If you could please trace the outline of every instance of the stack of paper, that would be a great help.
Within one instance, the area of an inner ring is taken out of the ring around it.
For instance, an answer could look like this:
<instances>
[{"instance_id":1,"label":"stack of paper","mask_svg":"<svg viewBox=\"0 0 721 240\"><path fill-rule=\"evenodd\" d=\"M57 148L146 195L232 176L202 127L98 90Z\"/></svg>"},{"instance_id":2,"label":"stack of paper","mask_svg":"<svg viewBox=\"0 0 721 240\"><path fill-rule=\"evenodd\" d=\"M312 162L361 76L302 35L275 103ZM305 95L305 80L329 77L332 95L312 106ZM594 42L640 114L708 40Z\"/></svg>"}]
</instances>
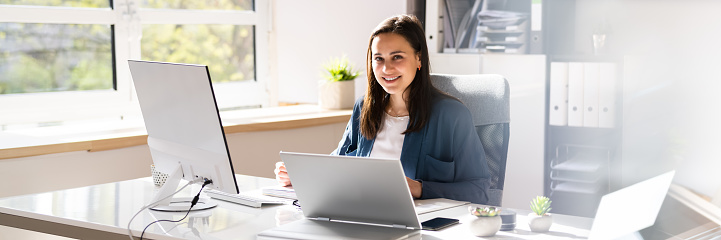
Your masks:
<instances>
[{"instance_id":1,"label":"stack of paper","mask_svg":"<svg viewBox=\"0 0 721 240\"><path fill-rule=\"evenodd\" d=\"M550 187L552 192L560 192L588 194L605 194L610 190L610 186L608 170L610 163L611 152L608 148L591 146L575 145L561 145L556 148L556 155L551 163L551 172L550 176L551 180Z\"/></svg>"},{"instance_id":2,"label":"stack of paper","mask_svg":"<svg viewBox=\"0 0 721 240\"><path fill-rule=\"evenodd\" d=\"M274 186L272 187L267 187L262 189L262 194L265 195L276 197L286 198L291 199L297 200L297 197L293 188L289 187Z\"/></svg>"},{"instance_id":3,"label":"stack of paper","mask_svg":"<svg viewBox=\"0 0 721 240\"><path fill-rule=\"evenodd\" d=\"M449 199L441 198L437 198L435 199L415 199L414 201L416 212L419 215L427 213L441 210L463 205L468 204L469 202L453 200Z\"/></svg>"},{"instance_id":4,"label":"stack of paper","mask_svg":"<svg viewBox=\"0 0 721 240\"><path fill-rule=\"evenodd\" d=\"M471 48L479 48L483 52L521 53L526 53L526 43L528 27L527 14L518 12L485 10L478 13L478 24L476 30L475 39L472 43Z\"/></svg>"},{"instance_id":5,"label":"stack of paper","mask_svg":"<svg viewBox=\"0 0 721 240\"><path fill-rule=\"evenodd\" d=\"M443 53L527 53L527 39L529 39L530 24L528 12L518 12L513 10L525 9L522 3L508 3L504 0L491 1L487 0L444 0L443 34L444 38Z\"/></svg>"}]
</instances>

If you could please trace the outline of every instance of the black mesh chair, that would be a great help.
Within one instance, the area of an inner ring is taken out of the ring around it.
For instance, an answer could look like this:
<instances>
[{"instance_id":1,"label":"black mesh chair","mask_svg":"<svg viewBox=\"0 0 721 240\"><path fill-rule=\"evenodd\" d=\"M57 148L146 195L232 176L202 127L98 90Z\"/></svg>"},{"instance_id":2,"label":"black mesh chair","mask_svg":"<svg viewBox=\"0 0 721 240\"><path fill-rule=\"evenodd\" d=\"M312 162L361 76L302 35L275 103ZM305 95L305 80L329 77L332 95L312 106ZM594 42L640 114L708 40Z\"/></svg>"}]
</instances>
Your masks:
<instances>
[{"instance_id":1,"label":"black mesh chair","mask_svg":"<svg viewBox=\"0 0 721 240\"><path fill-rule=\"evenodd\" d=\"M510 106L510 93L509 84L503 76L490 74L470 75L455 75L431 74L431 81L435 87L461 100L471 111L475 128L483 146L491 177L490 182L489 200L488 205L501 206L503 193L509 138Z\"/></svg>"}]
</instances>

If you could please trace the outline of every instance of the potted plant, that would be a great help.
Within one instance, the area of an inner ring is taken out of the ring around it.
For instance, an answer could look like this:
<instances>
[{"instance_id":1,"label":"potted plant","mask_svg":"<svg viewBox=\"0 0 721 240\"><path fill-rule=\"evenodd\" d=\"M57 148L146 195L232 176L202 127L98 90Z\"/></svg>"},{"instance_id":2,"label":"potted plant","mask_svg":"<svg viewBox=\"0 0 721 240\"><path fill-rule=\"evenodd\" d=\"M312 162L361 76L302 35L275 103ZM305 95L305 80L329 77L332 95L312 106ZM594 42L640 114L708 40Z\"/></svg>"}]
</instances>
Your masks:
<instances>
[{"instance_id":1,"label":"potted plant","mask_svg":"<svg viewBox=\"0 0 721 240\"><path fill-rule=\"evenodd\" d=\"M354 79L359 75L359 71L353 71L352 67L346 57L333 59L328 63L323 66L326 73L326 81L320 84L319 89L319 104L321 108L330 109L343 109L352 108L354 103Z\"/></svg>"},{"instance_id":2,"label":"potted plant","mask_svg":"<svg viewBox=\"0 0 721 240\"><path fill-rule=\"evenodd\" d=\"M536 198L532 199L530 207L533 212L529 214L529 222L528 220L529 228L534 232L547 232L550 228L552 224L552 216L548 213L551 209L550 205L552 201L548 198L544 196L537 196Z\"/></svg>"},{"instance_id":3,"label":"potted plant","mask_svg":"<svg viewBox=\"0 0 721 240\"><path fill-rule=\"evenodd\" d=\"M502 222L501 217L497 214L501 211L499 208L491 207L474 207L472 206L468 208L472 215L477 216L470 222L469 226L470 230L475 236L482 237L494 236L500 229Z\"/></svg>"}]
</instances>

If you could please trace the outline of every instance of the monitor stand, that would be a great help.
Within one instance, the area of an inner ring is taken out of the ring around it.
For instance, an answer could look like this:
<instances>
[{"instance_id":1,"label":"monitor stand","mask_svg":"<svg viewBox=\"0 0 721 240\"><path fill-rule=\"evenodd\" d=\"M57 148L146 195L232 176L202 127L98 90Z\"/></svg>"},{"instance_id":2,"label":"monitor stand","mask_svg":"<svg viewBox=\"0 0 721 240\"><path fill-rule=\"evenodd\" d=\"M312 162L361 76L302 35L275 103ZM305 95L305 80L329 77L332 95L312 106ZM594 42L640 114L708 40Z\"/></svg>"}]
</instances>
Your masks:
<instances>
[{"instance_id":1,"label":"monitor stand","mask_svg":"<svg viewBox=\"0 0 721 240\"><path fill-rule=\"evenodd\" d=\"M180 163L173 172L168 177L166 181L155 195L151 201L151 203L166 198L154 206L149 208L152 210L170 212L187 212L189 209L193 198L178 198L168 197L176 191L182 178L183 172ZM190 210L192 211L209 209L217 206L217 204L208 198L200 198L196 205Z\"/></svg>"}]
</instances>

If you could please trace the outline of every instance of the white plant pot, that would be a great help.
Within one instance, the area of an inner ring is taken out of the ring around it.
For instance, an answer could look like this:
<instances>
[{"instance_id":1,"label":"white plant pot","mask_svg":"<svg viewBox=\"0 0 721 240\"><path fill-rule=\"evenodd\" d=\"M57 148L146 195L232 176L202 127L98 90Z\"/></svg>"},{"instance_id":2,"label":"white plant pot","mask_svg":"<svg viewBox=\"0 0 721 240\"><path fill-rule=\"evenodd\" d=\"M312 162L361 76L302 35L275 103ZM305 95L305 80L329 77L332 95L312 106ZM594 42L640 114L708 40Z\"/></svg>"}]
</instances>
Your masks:
<instances>
[{"instance_id":1,"label":"white plant pot","mask_svg":"<svg viewBox=\"0 0 721 240\"><path fill-rule=\"evenodd\" d=\"M529 228L530 228L532 232L548 232L553 222L552 220L552 216L550 214L542 215L544 216L539 216L534 213L530 213L528 216L528 220Z\"/></svg>"},{"instance_id":2,"label":"white plant pot","mask_svg":"<svg viewBox=\"0 0 721 240\"><path fill-rule=\"evenodd\" d=\"M329 82L325 82L319 85L319 107L326 109L349 109L353 107L355 101L354 94L354 84L355 86L354 80L347 80L349 81Z\"/></svg>"},{"instance_id":3,"label":"white plant pot","mask_svg":"<svg viewBox=\"0 0 721 240\"><path fill-rule=\"evenodd\" d=\"M479 237L485 237L494 236L500 229L502 223L502 219L498 215L493 217L477 217L470 222L469 227L472 234Z\"/></svg>"}]
</instances>

